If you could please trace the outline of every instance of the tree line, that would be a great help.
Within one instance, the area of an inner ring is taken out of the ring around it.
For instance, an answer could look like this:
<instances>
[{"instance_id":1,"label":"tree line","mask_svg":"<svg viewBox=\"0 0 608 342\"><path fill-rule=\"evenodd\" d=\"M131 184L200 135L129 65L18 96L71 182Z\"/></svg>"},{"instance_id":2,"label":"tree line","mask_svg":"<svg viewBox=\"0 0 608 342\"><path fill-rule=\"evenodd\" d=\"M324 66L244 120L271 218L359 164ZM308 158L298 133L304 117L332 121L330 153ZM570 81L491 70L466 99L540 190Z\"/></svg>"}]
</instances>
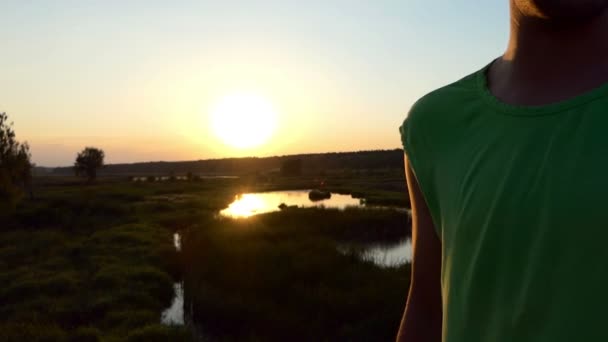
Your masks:
<instances>
[{"instance_id":1,"label":"tree line","mask_svg":"<svg viewBox=\"0 0 608 342\"><path fill-rule=\"evenodd\" d=\"M99 175L167 175L172 173L179 174L185 174L190 171L196 174L223 175L232 175L236 176L274 171L283 174L292 174L294 170L298 168L302 171L295 174L317 174L331 170L362 170L403 169L403 150L399 149L393 150L386 150L308 154L281 156L213 159L204 160L165 162L161 161L106 165L99 171ZM69 175L73 173L72 167L60 167L47 171L54 175Z\"/></svg>"}]
</instances>

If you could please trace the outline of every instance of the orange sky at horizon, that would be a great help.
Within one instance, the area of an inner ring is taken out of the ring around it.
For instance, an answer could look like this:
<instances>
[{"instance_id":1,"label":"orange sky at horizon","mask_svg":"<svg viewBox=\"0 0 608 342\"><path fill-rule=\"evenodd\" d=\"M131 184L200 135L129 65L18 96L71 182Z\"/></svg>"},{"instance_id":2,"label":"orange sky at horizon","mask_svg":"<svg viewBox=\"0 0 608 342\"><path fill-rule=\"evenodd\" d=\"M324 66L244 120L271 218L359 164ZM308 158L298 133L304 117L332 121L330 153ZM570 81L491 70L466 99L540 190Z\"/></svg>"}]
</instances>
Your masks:
<instances>
[{"instance_id":1,"label":"orange sky at horizon","mask_svg":"<svg viewBox=\"0 0 608 342\"><path fill-rule=\"evenodd\" d=\"M0 60L0 112L6 112L12 121L19 140L29 142L34 164L51 167L72 165L77 152L89 145L106 151L106 163L191 160L218 158L389 149L401 148L398 129L412 104L423 95L482 67L501 52L508 35L508 6L459 0L440 0L431 6L423 0L401 1L332 1L312 0L305 3L284 1L204 2L186 0L180 3L104 1L1 2L0 10L3 26L0 36L4 44ZM232 117L219 134L212 121L212 110L222 98L241 93L254 94L276 110L276 129L267 140L255 134L267 135L251 116L262 118L267 115L261 109L225 114ZM264 139L264 144L248 149ZM238 127L239 122L251 127Z\"/></svg>"}]
</instances>

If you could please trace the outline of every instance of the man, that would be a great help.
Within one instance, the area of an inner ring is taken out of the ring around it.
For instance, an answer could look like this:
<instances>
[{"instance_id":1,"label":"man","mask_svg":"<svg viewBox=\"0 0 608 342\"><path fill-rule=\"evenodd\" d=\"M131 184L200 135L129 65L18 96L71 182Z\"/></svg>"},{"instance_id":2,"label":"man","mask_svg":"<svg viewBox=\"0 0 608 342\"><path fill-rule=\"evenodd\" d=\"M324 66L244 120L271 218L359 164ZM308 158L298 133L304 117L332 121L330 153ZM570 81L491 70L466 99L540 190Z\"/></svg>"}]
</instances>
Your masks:
<instances>
[{"instance_id":1,"label":"man","mask_svg":"<svg viewBox=\"0 0 608 342\"><path fill-rule=\"evenodd\" d=\"M489 341L502 342L608 341L608 205L605 200L608 192L608 0L511 0L511 37L505 53L480 71L423 97L414 105L400 130L406 154L406 174L412 203L414 255L409 296L398 339L407 342L430 341L461 342Z\"/></svg>"}]
</instances>

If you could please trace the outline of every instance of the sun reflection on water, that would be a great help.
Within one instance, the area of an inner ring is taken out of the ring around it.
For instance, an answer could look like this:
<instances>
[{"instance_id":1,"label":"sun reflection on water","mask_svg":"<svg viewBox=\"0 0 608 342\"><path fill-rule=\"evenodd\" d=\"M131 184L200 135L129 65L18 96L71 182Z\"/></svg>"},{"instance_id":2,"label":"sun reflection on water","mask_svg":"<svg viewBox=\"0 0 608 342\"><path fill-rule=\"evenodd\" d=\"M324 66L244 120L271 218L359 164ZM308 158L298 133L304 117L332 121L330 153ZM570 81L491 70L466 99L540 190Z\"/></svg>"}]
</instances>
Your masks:
<instances>
[{"instance_id":1,"label":"sun reflection on water","mask_svg":"<svg viewBox=\"0 0 608 342\"><path fill-rule=\"evenodd\" d=\"M298 190L294 191L280 191L261 193L250 193L237 196L235 200L225 209L221 210L219 214L222 216L234 218L247 218L259 214L271 212L280 210L279 205L284 204L288 206L306 207L323 206L329 208L338 208L342 209L352 206L362 206L359 199L354 198L349 195L332 194L330 199L314 202L311 201L308 196L309 190Z\"/></svg>"},{"instance_id":2,"label":"sun reflection on water","mask_svg":"<svg viewBox=\"0 0 608 342\"><path fill-rule=\"evenodd\" d=\"M270 204L263 200L263 198L254 194L245 194L238 196L236 200L229 205L230 206L219 213L224 216L228 216L236 218L246 218L260 213L274 211L276 208L271 208Z\"/></svg>"}]
</instances>

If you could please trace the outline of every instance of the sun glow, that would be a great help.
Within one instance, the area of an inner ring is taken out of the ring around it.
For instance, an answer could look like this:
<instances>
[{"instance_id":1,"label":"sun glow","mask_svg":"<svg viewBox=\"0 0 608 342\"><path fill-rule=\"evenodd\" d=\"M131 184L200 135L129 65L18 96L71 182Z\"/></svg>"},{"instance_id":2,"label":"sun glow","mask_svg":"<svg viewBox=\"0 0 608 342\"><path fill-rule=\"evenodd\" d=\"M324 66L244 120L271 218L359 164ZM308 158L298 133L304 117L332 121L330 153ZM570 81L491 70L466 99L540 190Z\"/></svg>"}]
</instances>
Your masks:
<instances>
[{"instance_id":1,"label":"sun glow","mask_svg":"<svg viewBox=\"0 0 608 342\"><path fill-rule=\"evenodd\" d=\"M261 197L254 194L243 194L235 201L229 205L229 207L225 209L220 212L221 215L236 218L246 218L254 215L258 213L267 212L272 211L273 208L265 201Z\"/></svg>"},{"instance_id":2,"label":"sun glow","mask_svg":"<svg viewBox=\"0 0 608 342\"><path fill-rule=\"evenodd\" d=\"M210 109L210 116L213 132L223 143L232 147L240 149L249 149L258 147L268 142L276 130L277 124L277 114L271 102L263 97L254 94L246 93L235 93L222 98Z\"/></svg>"}]
</instances>

